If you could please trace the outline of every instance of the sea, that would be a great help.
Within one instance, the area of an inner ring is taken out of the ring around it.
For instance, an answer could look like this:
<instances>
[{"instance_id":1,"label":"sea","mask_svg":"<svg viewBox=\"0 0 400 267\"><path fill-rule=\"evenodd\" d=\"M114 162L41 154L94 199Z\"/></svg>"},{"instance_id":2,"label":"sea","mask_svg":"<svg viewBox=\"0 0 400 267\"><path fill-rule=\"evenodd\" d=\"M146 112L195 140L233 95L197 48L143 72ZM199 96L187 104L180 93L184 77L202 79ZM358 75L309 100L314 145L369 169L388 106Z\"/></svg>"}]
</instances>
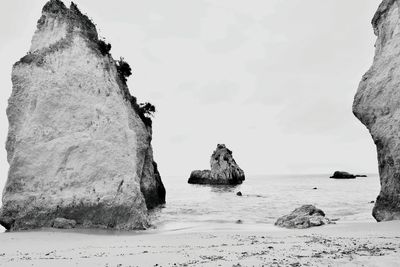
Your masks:
<instances>
[{"instance_id":1,"label":"sea","mask_svg":"<svg viewBox=\"0 0 400 267\"><path fill-rule=\"evenodd\" d=\"M239 231L243 230L250 231L267 230L271 231L279 229L273 225L278 217L285 215L304 204L312 204L323 210L329 219L338 219L338 223L374 222L372 215L373 202L379 193L380 187L378 174L370 174L366 177L361 177L354 179L330 179L328 174L311 175L255 175L247 177L243 184L236 186L221 186L193 185L187 183L187 177L177 176L162 177L167 192L165 205L150 212L150 217L152 224L151 229L147 232L156 233L193 232L233 231ZM238 192L242 192L242 196L237 196ZM0 228L0 232L4 232L4 228Z\"/></svg>"},{"instance_id":2,"label":"sea","mask_svg":"<svg viewBox=\"0 0 400 267\"><path fill-rule=\"evenodd\" d=\"M375 221L371 214L374 202L380 190L379 175L370 173L367 177L359 177L355 179L330 179L330 174L313 174L311 175L256 175L247 177L243 184L236 186L221 186L193 185L187 183L187 177L164 177L163 181L167 191L166 202L165 206L152 212L151 217L153 227L159 231L190 231L245 230L256 230L267 229L272 230L278 217L285 215L304 204L312 204L323 210L329 219L338 219L338 223L373 222ZM237 196L238 192L242 192L242 196Z\"/></svg>"}]
</instances>

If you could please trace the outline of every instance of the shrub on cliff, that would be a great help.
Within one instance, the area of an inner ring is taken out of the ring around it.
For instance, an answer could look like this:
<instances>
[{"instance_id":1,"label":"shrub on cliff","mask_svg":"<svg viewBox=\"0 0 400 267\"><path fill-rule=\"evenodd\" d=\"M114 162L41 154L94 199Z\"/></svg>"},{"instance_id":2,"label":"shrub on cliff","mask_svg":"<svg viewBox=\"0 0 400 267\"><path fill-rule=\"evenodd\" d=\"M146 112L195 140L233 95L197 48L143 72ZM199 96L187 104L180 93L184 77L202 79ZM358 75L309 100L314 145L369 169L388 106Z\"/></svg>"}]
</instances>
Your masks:
<instances>
[{"instance_id":1,"label":"shrub on cliff","mask_svg":"<svg viewBox=\"0 0 400 267\"><path fill-rule=\"evenodd\" d=\"M132 74L130 65L125 61L123 57L121 57L116 63L117 70L120 78L121 78L122 81L126 82L128 77Z\"/></svg>"},{"instance_id":2,"label":"shrub on cliff","mask_svg":"<svg viewBox=\"0 0 400 267\"><path fill-rule=\"evenodd\" d=\"M111 49L111 44L109 43L107 43L103 40L98 40L97 45L98 43L98 48L101 53L103 56L111 54L109 53Z\"/></svg>"},{"instance_id":3,"label":"shrub on cliff","mask_svg":"<svg viewBox=\"0 0 400 267\"><path fill-rule=\"evenodd\" d=\"M156 111L155 106L148 102L144 103L140 103L139 105L139 109L141 113L147 116L148 116L152 117L154 112Z\"/></svg>"},{"instance_id":4,"label":"shrub on cliff","mask_svg":"<svg viewBox=\"0 0 400 267\"><path fill-rule=\"evenodd\" d=\"M146 126L152 126L152 121L151 116L152 118L155 111L156 111L155 106L148 102L144 103L140 103L138 112L140 117Z\"/></svg>"}]
</instances>

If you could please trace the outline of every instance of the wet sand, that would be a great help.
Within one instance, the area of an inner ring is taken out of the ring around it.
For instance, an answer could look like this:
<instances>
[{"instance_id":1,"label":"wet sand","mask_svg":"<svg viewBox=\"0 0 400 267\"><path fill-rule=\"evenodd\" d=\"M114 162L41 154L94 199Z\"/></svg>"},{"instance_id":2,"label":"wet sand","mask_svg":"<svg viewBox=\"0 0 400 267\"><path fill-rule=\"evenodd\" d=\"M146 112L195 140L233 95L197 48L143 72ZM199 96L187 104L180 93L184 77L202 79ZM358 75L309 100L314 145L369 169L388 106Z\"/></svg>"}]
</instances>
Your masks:
<instances>
[{"instance_id":1,"label":"wet sand","mask_svg":"<svg viewBox=\"0 0 400 267\"><path fill-rule=\"evenodd\" d=\"M251 230L245 225L214 229L199 229L195 231L188 229L178 229L165 231L153 230L140 233L114 233L98 231L94 232L74 231L54 231L49 229L33 232L6 233L0 234L0 266L264 266L399 266L400 258L400 221L380 223L343 223L302 230L283 230L268 226L264 232L261 225Z\"/></svg>"}]
</instances>

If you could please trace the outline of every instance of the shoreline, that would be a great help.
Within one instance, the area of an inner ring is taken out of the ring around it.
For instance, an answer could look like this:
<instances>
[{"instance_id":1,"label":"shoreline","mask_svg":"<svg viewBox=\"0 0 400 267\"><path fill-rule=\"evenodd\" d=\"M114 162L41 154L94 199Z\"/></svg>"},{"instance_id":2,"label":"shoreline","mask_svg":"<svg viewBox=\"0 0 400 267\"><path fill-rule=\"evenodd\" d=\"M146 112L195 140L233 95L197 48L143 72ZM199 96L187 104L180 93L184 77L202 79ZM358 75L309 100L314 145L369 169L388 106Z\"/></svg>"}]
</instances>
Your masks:
<instances>
[{"instance_id":1,"label":"shoreline","mask_svg":"<svg viewBox=\"0 0 400 267\"><path fill-rule=\"evenodd\" d=\"M342 223L298 230L279 229L273 230L267 229L263 231L258 228L253 230L247 229L240 231L228 227L223 229L206 229L192 232L185 228L168 231L151 230L143 232L127 233L111 233L107 231L54 230L44 229L39 231L21 232L9 232L0 234L0 266L68 266L72 265L85 266L259 266L263 265L282 266L355 266L359 265L370 266L396 266L400 259L400 221L375 223Z\"/></svg>"}]
</instances>

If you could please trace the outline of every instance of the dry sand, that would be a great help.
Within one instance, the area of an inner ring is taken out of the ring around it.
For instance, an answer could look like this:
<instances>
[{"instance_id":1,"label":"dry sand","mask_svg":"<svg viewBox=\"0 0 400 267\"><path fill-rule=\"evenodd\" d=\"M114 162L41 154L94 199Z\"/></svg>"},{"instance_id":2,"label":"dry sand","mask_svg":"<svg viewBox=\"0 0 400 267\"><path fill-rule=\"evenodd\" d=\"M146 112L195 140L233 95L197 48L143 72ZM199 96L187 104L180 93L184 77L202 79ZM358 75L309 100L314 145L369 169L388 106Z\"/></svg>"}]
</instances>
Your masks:
<instances>
[{"instance_id":1,"label":"dry sand","mask_svg":"<svg viewBox=\"0 0 400 267\"><path fill-rule=\"evenodd\" d=\"M35 232L6 233L0 234L0 266L7 266L264 266L400 266L400 222L338 224L303 230L284 230L272 229L268 226L264 232L261 225L251 232L244 224L242 231L239 224L234 231L232 227L225 230L202 229L195 232L186 230L166 231L151 230L144 233L133 233L118 234L106 232L96 232L58 231L46 230Z\"/></svg>"}]
</instances>

